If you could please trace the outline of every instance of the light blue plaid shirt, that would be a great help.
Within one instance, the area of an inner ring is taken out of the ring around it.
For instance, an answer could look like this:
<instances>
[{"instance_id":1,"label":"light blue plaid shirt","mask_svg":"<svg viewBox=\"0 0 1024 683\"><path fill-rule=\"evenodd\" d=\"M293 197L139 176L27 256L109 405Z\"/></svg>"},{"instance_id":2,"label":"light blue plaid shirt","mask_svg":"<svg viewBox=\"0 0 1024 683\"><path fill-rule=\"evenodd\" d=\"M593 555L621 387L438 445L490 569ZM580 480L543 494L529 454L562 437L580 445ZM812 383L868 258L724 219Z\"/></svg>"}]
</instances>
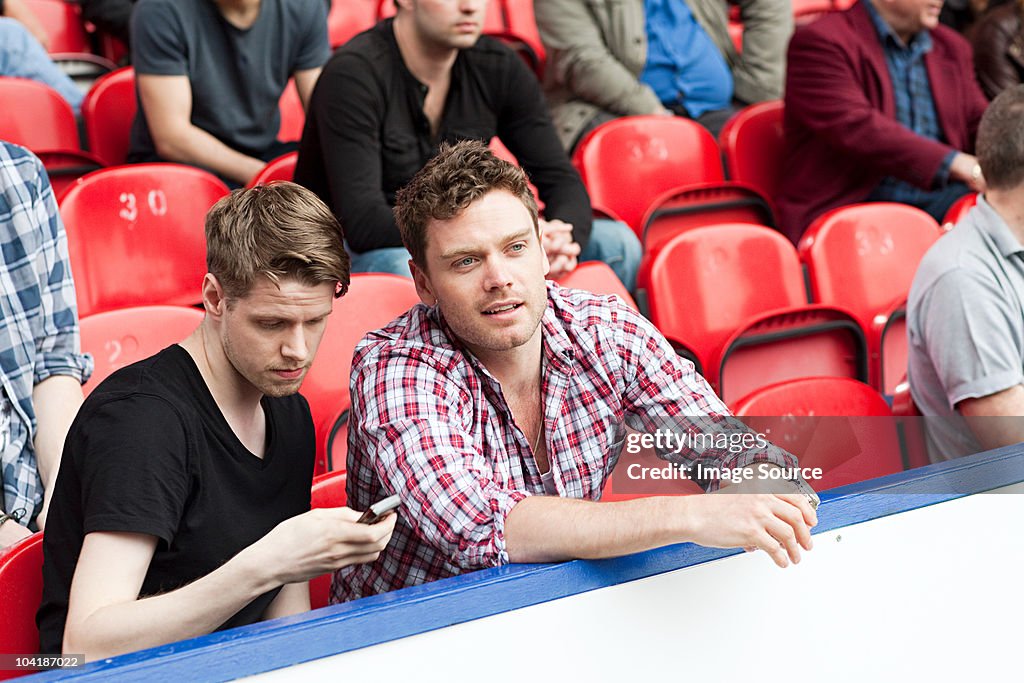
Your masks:
<instances>
[{"instance_id":1,"label":"light blue plaid shirt","mask_svg":"<svg viewBox=\"0 0 1024 683\"><path fill-rule=\"evenodd\" d=\"M22 514L21 521L26 525L41 510L43 491L33 446L36 418L32 403L32 387L53 375L70 375L83 382L92 372L92 358L81 354L74 287L70 269L66 235L48 178L39 160L26 149L0 141L0 323L0 415L6 414L9 418L6 431L0 427L0 457L0 473L3 485L3 511Z\"/></svg>"}]
</instances>

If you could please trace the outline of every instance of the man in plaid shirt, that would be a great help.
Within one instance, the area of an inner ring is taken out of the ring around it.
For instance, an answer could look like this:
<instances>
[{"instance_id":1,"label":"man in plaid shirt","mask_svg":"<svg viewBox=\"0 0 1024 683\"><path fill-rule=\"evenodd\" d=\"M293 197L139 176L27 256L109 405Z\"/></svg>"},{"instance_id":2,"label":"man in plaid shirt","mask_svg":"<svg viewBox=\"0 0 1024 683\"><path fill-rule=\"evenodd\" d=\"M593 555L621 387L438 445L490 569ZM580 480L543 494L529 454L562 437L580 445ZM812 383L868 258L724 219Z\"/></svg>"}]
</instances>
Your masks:
<instances>
[{"instance_id":1,"label":"man in plaid shirt","mask_svg":"<svg viewBox=\"0 0 1024 683\"><path fill-rule=\"evenodd\" d=\"M42 528L66 433L82 401L81 383L91 374L92 359L80 353L75 293L70 270L66 237L51 187L41 162L26 149L0 141L0 335L0 473L3 485L3 499L0 503L0 549L30 534L30 529Z\"/></svg>"},{"instance_id":2,"label":"man in plaid shirt","mask_svg":"<svg viewBox=\"0 0 1024 683\"><path fill-rule=\"evenodd\" d=\"M381 331L370 333L357 348L352 369L352 425L349 433L348 494L350 506L360 509L397 492L403 499L392 541L375 563L344 568L335 575L332 600L343 601L510 562L543 562L615 556L688 540L711 546L762 548L781 566L800 561L800 546L809 550L816 511L797 485L787 484L783 494L654 497L597 505L623 444L627 425L640 431L733 432L742 429L705 382L650 323L617 298L561 288L544 280L548 265L540 241L536 206L523 171L493 156L481 142L463 142L441 150L399 195L395 211L422 302ZM761 462L794 465L792 456L770 445L757 450L689 449L674 456L682 465L742 468Z\"/></svg>"}]
</instances>

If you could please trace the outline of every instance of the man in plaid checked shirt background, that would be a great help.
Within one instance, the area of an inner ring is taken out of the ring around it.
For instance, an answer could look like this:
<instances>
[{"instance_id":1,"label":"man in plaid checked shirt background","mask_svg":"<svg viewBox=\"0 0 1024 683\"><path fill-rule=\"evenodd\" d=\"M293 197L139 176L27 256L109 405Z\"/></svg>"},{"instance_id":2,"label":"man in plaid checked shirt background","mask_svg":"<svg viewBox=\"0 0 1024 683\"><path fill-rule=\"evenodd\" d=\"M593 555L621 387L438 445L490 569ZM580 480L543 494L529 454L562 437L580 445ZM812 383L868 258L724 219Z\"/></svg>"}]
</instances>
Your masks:
<instances>
[{"instance_id":1,"label":"man in plaid checked shirt background","mask_svg":"<svg viewBox=\"0 0 1024 683\"><path fill-rule=\"evenodd\" d=\"M30 528L42 528L66 433L83 399L80 385L91 374L92 358L80 353L75 291L70 269L66 237L51 187L41 162L26 149L0 141L0 313L0 473L3 485L3 499L0 503L0 549L30 534Z\"/></svg>"},{"instance_id":2,"label":"man in plaid checked shirt background","mask_svg":"<svg viewBox=\"0 0 1024 683\"><path fill-rule=\"evenodd\" d=\"M660 428L718 433L742 429L708 385L649 322L617 298L564 289L545 281L548 265L540 242L536 205L522 170L494 157L480 142L464 142L444 148L399 195L395 210L422 305L418 305L385 328L369 334L357 348L352 369L352 416L348 452L348 496L351 507L361 510L386 495L398 493L403 499L392 541L375 563L344 568L335 575L331 599L342 601L510 562L543 562L616 556L688 540L708 546L762 548L781 566L800 560L800 548L811 549L810 528L818 520L802 483L786 485L781 494L666 496L597 504L624 442L626 426L651 433ZM684 451L673 457L685 466L748 467L756 463L795 464L792 456L771 446L735 453L722 450Z\"/></svg>"}]
</instances>

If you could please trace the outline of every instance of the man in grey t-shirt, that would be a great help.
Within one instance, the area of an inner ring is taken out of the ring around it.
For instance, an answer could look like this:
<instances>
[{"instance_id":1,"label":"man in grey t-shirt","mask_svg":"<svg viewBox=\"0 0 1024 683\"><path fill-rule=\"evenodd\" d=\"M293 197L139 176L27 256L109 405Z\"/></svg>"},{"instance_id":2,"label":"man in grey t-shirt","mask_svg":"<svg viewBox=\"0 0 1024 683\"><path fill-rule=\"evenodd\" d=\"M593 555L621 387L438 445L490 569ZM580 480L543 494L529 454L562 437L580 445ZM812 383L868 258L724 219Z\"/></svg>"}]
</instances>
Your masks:
<instances>
[{"instance_id":1,"label":"man in grey t-shirt","mask_svg":"<svg viewBox=\"0 0 1024 683\"><path fill-rule=\"evenodd\" d=\"M1019 125L1024 115L1024 85L1004 91L989 107L981 121L977 143L978 160L989 188L974 210L948 235L937 242L924 257L915 276L908 301L909 377L913 398L925 416L929 453L935 462L1024 441L1024 315L1024 126Z\"/></svg>"},{"instance_id":2,"label":"man in grey t-shirt","mask_svg":"<svg viewBox=\"0 0 1024 683\"><path fill-rule=\"evenodd\" d=\"M280 124L278 102L289 78L293 77L304 108L329 53L324 0L139 0L132 16L132 59L136 71L139 108L132 130L129 162L174 161L207 168L233 184L245 184L260 171L267 160L291 150L275 140Z\"/></svg>"}]
</instances>

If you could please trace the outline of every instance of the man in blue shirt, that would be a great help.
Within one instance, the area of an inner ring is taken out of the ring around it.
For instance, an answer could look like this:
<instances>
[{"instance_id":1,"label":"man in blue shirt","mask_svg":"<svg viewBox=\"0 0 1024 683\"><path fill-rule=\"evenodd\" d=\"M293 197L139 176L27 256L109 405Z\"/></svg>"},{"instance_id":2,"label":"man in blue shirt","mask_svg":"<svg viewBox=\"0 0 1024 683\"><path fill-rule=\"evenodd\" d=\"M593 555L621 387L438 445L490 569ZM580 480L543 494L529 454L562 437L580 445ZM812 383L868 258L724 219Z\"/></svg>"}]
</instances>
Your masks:
<instances>
[{"instance_id":1,"label":"man in blue shirt","mask_svg":"<svg viewBox=\"0 0 1024 683\"><path fill-rule=\"evenodd\" d=\"M0 415L0 478L3 484L3 498L0 502L0 549L43 527L51 489L56 477L65 435L82 401L81 383L92 373L92 359L80 353L74 285L71 276L66 238L50 184L40 161L26 149L0 141L0 283Z\"/></svg>"},{"instance_id":2,"label":"man in blue shirt","mask_svg":"<svg viewBox=\"0 0 1024 683\"><path fill-rule=\"evenodd\" d=\"M728 4L719 0L624 0L599 4L582 0L549 0L534 4L538 27L547 52L548 66L545 76L545 91L562 144L570 151L587 132L606 120L625 115L677 114L695 119L716 133L735 110L734 103L745 104L781 98L784 75L784 52L794 24L789 0L739 0L744 29L742 55L737 50L729 33Z\"/></svg>"}]
</instances>

